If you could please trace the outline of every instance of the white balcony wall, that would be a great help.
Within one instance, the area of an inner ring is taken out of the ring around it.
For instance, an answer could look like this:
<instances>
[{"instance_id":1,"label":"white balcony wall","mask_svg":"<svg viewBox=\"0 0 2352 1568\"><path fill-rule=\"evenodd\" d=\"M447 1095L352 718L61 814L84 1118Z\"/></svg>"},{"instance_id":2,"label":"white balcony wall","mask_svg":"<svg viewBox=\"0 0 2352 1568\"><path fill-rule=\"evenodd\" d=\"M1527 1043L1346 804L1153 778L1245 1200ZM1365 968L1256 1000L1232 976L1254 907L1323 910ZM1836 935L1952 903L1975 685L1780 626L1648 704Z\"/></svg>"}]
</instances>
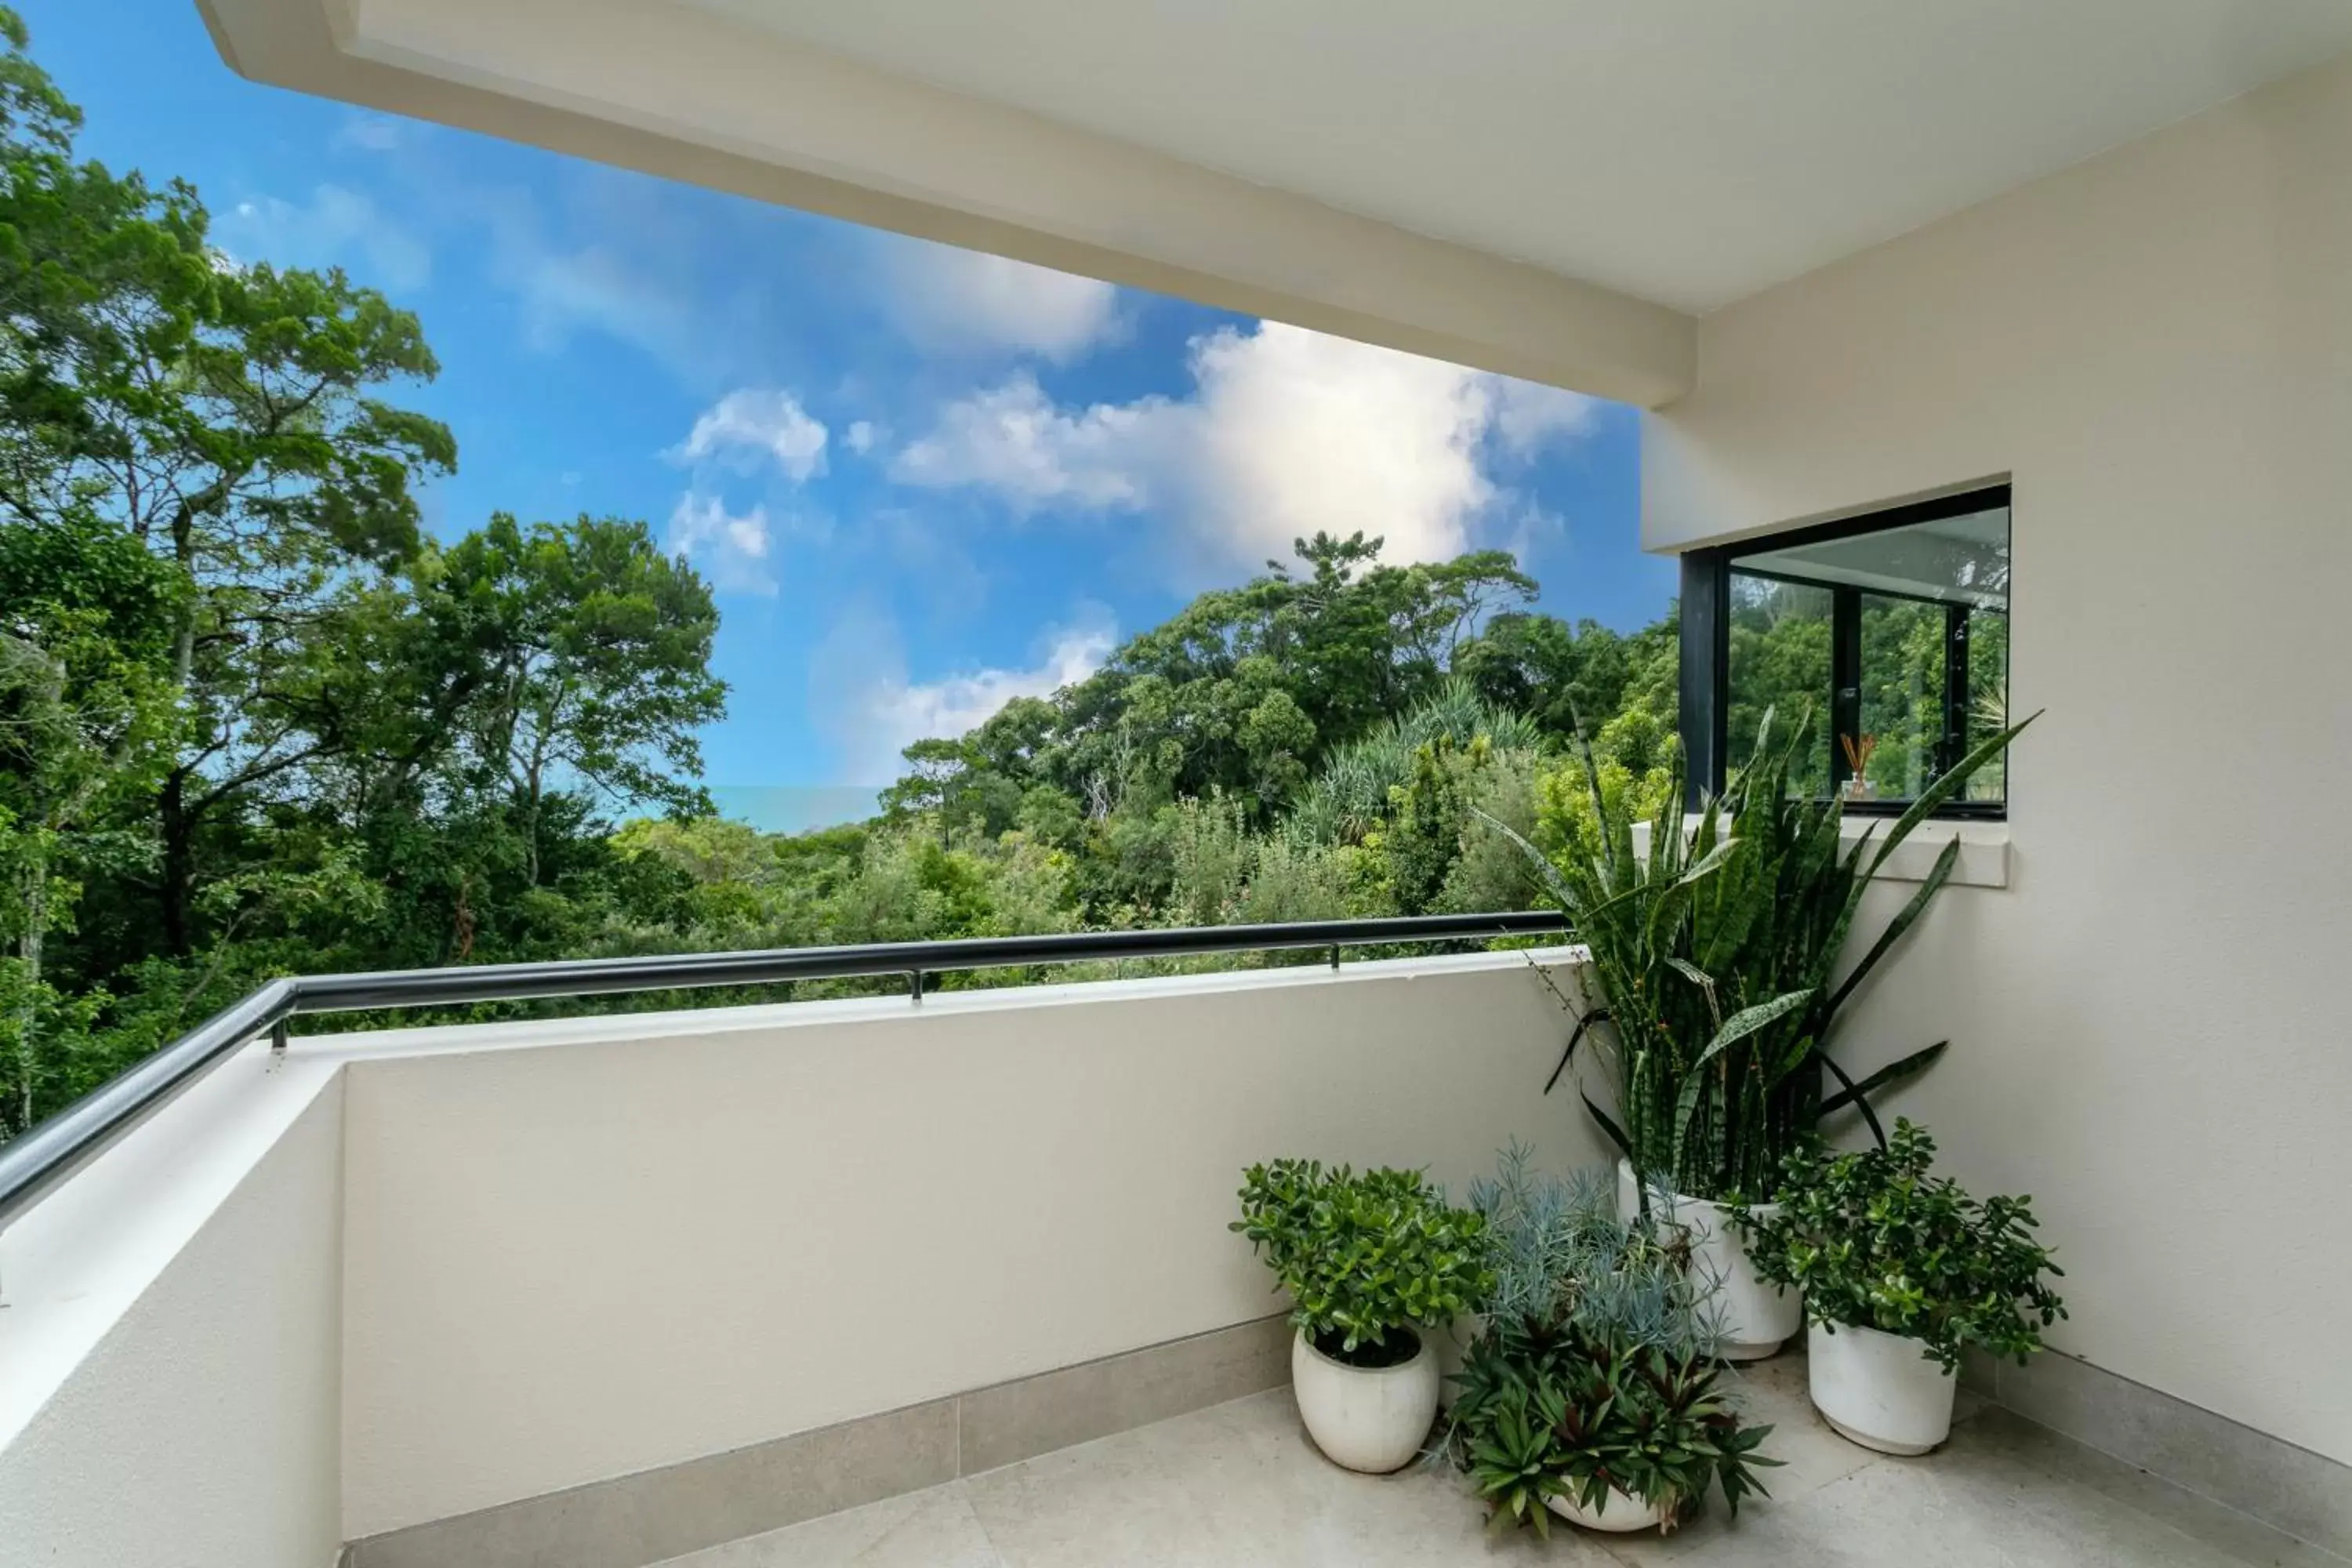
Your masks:
<instances>
[{"instance_id":1,"label":"white balcony wall","mask_svg":"<svg viewBox=\"0 0 2352 1568\"><path fill-rule=\"evenodd\" d=\"M226 1065L80 1173L0 1240L0 1568L331 1568L341 1545L340 1484L341 1081L331 1065L308 1061L272 1068L259 1047Z\"/></svg>"},{"instance_id":2,"label":"white balcony wall","mask_svg":"<svg viewBox=\"0 0 2352 1568\"><path fill-rule=\"evenodd\" d=\"M1711 316L1703 323L1698 390L1646 425L1644 542L1675 549L2008 474L2014 477L2013 711L2049 710L2013 761L2011 886L1953 890L1884 994L1853 1021L1849 1046L1870 1060L1950 1035L1951 1056L1904 1104L1937 1131L1953 1170L1976 1186L2032 1193L2067 1268L2072 1317L2053 1341L2099 1364L2340 1460L2352 1462L2352 1359L2340 1352L2352 1271L2338 1194L2352 1184L2352 1067L2336 978L2352 930L2337 794L2352 765L2342 634L2352 570L2352 59L2281 83Z\"/></svg>"},{"instance_id":3,"label":"white balcony wall","mask_svg":"<svg viewBox=\"0 0 2352 1568\"><path fill-rule=\"evenodd\" d=\"M1567 1034L1562 1012L1520 953L1081 985L814 1005L382 1037L349 1068L344 1530L354 1538L714 1452L1255 1318L1280 1308L1245 1242L1225 1231L1244 1164L1285 1153L1428 1167L1456 1188L1517 1137L1561 1169L1601 1157L1575 1100L1538 1094Z\"/></svg>"}]
</instances>

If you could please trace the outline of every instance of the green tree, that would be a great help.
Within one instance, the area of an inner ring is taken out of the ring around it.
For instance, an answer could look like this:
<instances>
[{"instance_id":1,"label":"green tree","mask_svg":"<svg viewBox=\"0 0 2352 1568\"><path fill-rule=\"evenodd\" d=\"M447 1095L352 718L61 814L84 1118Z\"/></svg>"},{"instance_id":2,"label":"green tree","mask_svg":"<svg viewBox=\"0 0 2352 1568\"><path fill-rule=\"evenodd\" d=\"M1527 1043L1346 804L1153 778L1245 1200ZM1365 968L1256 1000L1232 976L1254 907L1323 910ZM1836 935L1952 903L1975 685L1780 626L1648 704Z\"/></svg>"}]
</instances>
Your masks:
<instances>
[{"instance_id":1,"label":"green tree","mask_svg":"<svg viewBox=\"0 0 2352 1568\"><path fill-rule=\"evenodd\" d=\"M466 714L471 763L508 791L520 811L528 879L537 881L541 809L555 781L629 805L649 804L688 815L710 809L699 784L699 729L724 715L726 686L708 669L719 617L708 587L689 565L658 548L643 521L583 517L569 524L537 523L526 530L502 512L446 551L422 574L420 613L410 619L423 635L473 658Z\"/></svg>"},{"instance_id":2,"label":"green tree","mask_svg":"<svg viewBox=\"0 0 2352 1568\"><path fill-rule=\"evenodd\" d=\"M8 893L0 910L0 933L15 949L0 984L8 997L0 1034L8 1043L10 1088L0 1100L0 1136L26 1125L60 1088L61 1039L86 1032L91 998L68 999L52 983L47 967L47 937L72 923L82 876L136 868L151 846L146 835L120 824L123 805L144 797L168 756L177 721L164 664L173 585L147 554L108 528L79 519L61 524L0 523L0 867Z\"/></svg>"},{"instance_id":3,"label":"green tree","mask_svg":"<svg viewBox=\"0 0 2352 1568\"><path fill-rule=\"evenodd\" d=\"M1414 752L1410 780L1396 791L1392 817L1380 842L1386 860L1388 881L1398 912L1410 915L1428 912L1459 854L1464 826L1468 819L1468 777L1490 763L1491 749L1485 741L1474 741L1468 750L1457 752L1450 737L1442 736Z\"/></svg>"},{"instance_id":4,"label":"green tree","mask_svg":"<svg viewBox=\"0 0 2352 1568\"><path fill-rule=\"evenodd\" d=\"M71 156L79 117L27 55L22 23L0 12L0 510L21 523L42 524L81 514L109 521L175 570L170 673L184 701L181 752L158 784L156 913L168 951L188 951L200 833L211 817L278 784L288 772L333 750L341 623L355 587L406 563L419 546L415 484L454 465L454 442L440 424L378 399L380 388L429 379L437 368L415 319L341 275L231 265L206 243L206 215L194 190L177 183L161 191Z\"/></svg>"}]
</instances>

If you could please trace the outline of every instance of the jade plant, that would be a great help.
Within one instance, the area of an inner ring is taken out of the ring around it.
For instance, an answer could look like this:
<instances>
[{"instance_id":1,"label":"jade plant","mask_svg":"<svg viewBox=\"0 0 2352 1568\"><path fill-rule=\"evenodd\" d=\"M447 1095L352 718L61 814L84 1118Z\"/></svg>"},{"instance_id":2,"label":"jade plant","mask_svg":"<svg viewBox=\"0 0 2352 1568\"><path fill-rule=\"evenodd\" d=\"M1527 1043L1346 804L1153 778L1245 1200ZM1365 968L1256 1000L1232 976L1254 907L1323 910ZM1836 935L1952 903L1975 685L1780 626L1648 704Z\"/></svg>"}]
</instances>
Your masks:
<instances>
[{"instance_id":1,"label":"jade plant","mask_svg":"<svg viewBox=\"0 0 2352 1568\"><path fill-rule=\"evenodd\" d=\"M1548 1535L1550 1499L1564 1496L1601 1517L1630 1500L1659 1507L1661 1531L1671 1531L1717 1486L1734 1514L1743 1495L1764 1490L1754 1471L1779 1463L1758 1451L1772 1428L1743 1421L1716 1353L1722 1335L1712 1300L1717 1283L1696 1271L1681 1230L1662 1216L1620 1221L1608 1173L1595 1171L1564 1182L1535 1173L1523 1149L1506 1152L1496 1179L1473 1185L1472 1205L1485 1216L1492 1286L1481 1305L1485 1326L1465 1353L1446 1447L1488 1506L1490 1530L1527 1525Z\"/></svg>"},{"instance_id":2,"label":"jade plant","mask_svg":"<svg viewBox=\"0 0 2352 1568\"><path fill-rule=\"evenodd\" d=\"M2050 1249L2033 1239L2037 1224L2026 1196L1975 1199L1950 1178L1930 1175L1936 1147L1930 1135L1906 1119L1899 1119L1886 1146L1853 1152L1832 1152L1815 1139L1784 1159L1771 1212L1741 1203L1729 1205L1731 1223L1741 1232L1759 1274L1774 1283L1803 1291L1807 1316L1830 1331L1857 1325L1918 1341L1924 1355L1952 1373L1969 1344L2021 1363L2042 1346L2041 1330L2066 1314L2048 1279L2063 1275Z\"/></svg>"},{"instance_id":3,"label":"jade plant","mask_svg":"<svg viewBox=\"0 0 2352 1568\"><path fill-rule=\"evenodd\" d=\"M1242 1217L1228 1227L1248 1237L1293 1300L1290 1321L1318 1352L1349 1364L1373 1368L1409 1362L1421 1347L1414 1328L1445 1323L1475 1306L1488 1288L1483 1217L1475 1211L1449 1206L1444 1193L1416 1171L1381 1168L1356 1173L1349 1167L1287 1158L1249 1168L1240 1193Z\"/></svg>"}]
</instances>

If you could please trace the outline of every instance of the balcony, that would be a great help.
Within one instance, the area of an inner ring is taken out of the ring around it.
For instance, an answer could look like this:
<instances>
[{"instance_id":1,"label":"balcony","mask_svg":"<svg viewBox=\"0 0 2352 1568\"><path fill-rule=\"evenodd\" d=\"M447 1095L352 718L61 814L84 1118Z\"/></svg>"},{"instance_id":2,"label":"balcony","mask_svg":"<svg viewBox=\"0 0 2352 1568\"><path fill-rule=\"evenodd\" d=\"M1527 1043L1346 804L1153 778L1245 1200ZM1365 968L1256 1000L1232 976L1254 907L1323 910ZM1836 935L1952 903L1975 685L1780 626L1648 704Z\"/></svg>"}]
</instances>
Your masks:
<instances>
[{"instance_id":1,"label":"balcony","mask_svg":"<svg viewBox=\"0 0 2352 1568\"><path fill-rule=\"evenodd\" d=\"M1748 1374L1754 1408L1780 1424L1770 1497L1666 1539L1481 1540L1475 1505L1438 1468L1368 1480L1325 1468L1290 1418L1277 1300L1227 1222L1241 1166L1279 1152L1424 1167L1456 1189L1515 1139L1558 1172L1604 1158L1588 1119L1540 1088L1559 1058L1573 949L1483 952L924 994L953 953L867 950L856 973L919 972L909 996L270 1039L295 1011L402 1001L367 978L283 983L0 1156L0 1568L642 1568L652 1563L1431 1563L1476 1560L2320 1564L2352 1561L2352 1248L2344 1245L2352 1063L2333 976L2351 931L2342 831L2307 803L2347 773L2341 599L2352 572L2352 13L2329 0L1898 7L1565 5L1473 7L1462 26L1343 6L827 6L778 0L198 0L225 59L259 79L1643 406L1641 542L1727 594L1734 560L1862 519L1999 489L2021 574L2002 634L2008 706L2049 715L1979 822L1938 920L1906 940L1904 984L1859 996L1843 1024L1877 1061L1948 1036L1950 1057L1904 1097L1973 1188L2034 1194L2074 1310L2031 1367L1968 1367L1974 1412L1930 1458L1870 1459L1814 1426L1790 1355ZM411 1002L679 984L656 963L573 977L448 970L406 983ZM1681 721L1729 692L1727 602L1685 626ZM696 984L781 978L801 957L690 960ZM1970 722L1947 664L1945 725Z\"/></svg>"},{"instance_id":2,"label":"balcony","mask_svg":"<svg viewBox=\"0 0 2352 1568\"><path fill-rule=\"evenodd\" d=\"M1333 962L1222 972L559 1021L303 1036L278 1049L259 1016L233 1016L208 1039L209 1065L110 1140L60 1162L37 1134L9 1155L14 1225L0 1238L0 1516L61 1563L326 1563L347 1545L352 1568L1108 1562L1432 1564L1528 1555L1532 1543L1486 1543L1481 1510L1449 1468L1424 1463L1386 1479L1354 1476L1320 1458L1300 1430L1288 1394L1288 1333L1261 1268L1227 1226L1236 1172L1270 1149L1425 1164L1456 1184L1518 1140L1558 1171L1603 1151L1585 1121L1538 1093L1563 1036L1557 987L1573 991L1580 952L1564 947L1339 961L1342 945L1408 934L1390 924L1013 940L1005 953L877 948L677 960L671 980L727 978L763 967L889 973L1035 953L1022 943L1168 952L1292 942ZM1925 1460L1878 1459L1827 1430L1804 1397L1799 1353L1757 1364L1740 1382L1783 1461L1735 1523L1719 1516L1668 1538L1556 1540L1557 1558L1598 1562L2326 1563L2284 1528L2326 1529L2335 1503L2285 1475L2273 1526L2203 1496L2242 1482L2252 1435L2200 1427L2203 1453L2170 1453L2154 1476L2060 1373L2017 1384L1976 1368L1960 1433ZM381 1004L407 987L446 1000L659 983L656 960L306 982L272 1006ZM1436 917L1420 933L1543 928L1549 917Z\"/></svg>"}]
</instances>

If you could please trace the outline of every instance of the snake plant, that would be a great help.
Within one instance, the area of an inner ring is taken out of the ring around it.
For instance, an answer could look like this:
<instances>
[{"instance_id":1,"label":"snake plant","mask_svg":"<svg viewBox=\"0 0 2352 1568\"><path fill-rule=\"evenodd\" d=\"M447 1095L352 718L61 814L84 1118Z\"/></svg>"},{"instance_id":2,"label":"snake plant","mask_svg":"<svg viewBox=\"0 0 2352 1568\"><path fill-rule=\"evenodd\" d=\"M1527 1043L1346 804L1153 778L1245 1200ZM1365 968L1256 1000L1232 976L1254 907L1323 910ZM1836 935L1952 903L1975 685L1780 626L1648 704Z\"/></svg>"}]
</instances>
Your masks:
<instances>
[{"instance_id":1,"label":"snake plant","mask_svg":"<svg viewBox=\"0 0 2352 1568\"><path fill-rule=\"evenodd\" d=\"M1827 1114L1851 1106L1885 1143L1869 1094L1929 1066L1948 1042L1931 1044L1855 1079L1830 1052L1843 1006L1916 924L1955 868L1960 840L1947 844L1913 896L1848 968L1840 969L1864 895L1892 853L2032 722L2031 717L1985 740L1927 788L1882 836L1874 826L1849 846L1841 842L1842 802L1790 796L1788 782L1809 726L1776 745L1768 710L1751 764L1686 827L1679 768L1639 855L1629 814L1603 804L1589 744L1579 742L1601 826L1599 853L1553 861L1520 837L1591 957L1590 996L1562 1056L1562 1071L1589 1036L1606 1062L1615 1114L1585 1093L1589 1110L1648 1183L1706 1199L1767 1191L1785 1157Z\"/></svg>"}]
</instances>

